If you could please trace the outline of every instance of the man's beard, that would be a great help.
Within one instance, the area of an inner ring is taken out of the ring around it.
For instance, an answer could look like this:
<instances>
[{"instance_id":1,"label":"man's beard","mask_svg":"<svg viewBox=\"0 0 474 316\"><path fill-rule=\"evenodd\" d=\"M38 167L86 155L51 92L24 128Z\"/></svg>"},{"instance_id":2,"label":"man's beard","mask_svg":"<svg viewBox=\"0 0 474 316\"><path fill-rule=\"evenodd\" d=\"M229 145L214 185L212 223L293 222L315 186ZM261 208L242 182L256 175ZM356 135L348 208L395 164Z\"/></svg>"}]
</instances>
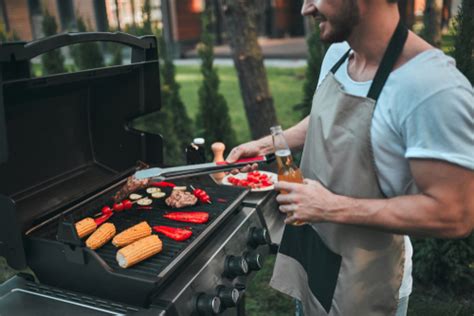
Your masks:
<instances>
[{"instance_id":1,"label":"man's beard","mask_svg":"<svg viewBox=\"0 0 474 316\"><path fill-rule=\"evenodd\" d=\"M360 12L356 0L346 0L344 4L340 14L329 19L320 13L320 17L316 17L316 22L322 21L327 23L325 23L327 28L329 26L332 28L329 30L320 30L321 41L328 43L333 43L346 41L352 33L354 27L359 23L360 19Z\"/></svg>"}]
</instances>

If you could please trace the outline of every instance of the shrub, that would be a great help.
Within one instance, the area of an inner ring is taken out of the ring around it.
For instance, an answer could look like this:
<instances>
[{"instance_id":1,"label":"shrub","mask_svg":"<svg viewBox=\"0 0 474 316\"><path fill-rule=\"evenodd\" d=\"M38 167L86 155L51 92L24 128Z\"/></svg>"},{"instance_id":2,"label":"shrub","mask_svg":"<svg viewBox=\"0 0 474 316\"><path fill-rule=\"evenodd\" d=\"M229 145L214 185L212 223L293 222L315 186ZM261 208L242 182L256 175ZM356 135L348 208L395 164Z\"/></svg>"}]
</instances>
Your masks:
<instances>
[{"instance_id":1,"label":"shrub","mask_svg":"<svg viewBox=\"0 0 474 316\"><path fill-rule=\"evenodd\" d=\"M59 49L54 50L49 52L42 55L41 58L43 69L43 74L47 75L50 74L63 73L66 71L64 65L64 57ZM42 25L44 36L51 36L57 34L57 24L54 16L50 15L48 11L44 10Z\"/></svg>"},{"instance_id":2,"label":"shrub","mask_svg":"<svg viewBox=\"0 0 474 316\"><path fill-rule=\"evenodd\" d=\"M434 284L453 293L465 293L466 290L471 292L474 287L474 234L467 238L458 240L428 239L413 239L414 253L413 259L414 265L413 274L418 281L425 284Z\"/></svg>"},{"instance_id":3,"label":"shrub","mask_svg":"<svg viewBox=\"0 0 474 316\"><path fill-rule=\"evenodd\" d=\"M104 67L104 62L102 54L100 50L99 44L96 42L92 42L90 43L85 43L74 45L71 49L71 54L73 58L76 68L80 70L90 69ZM79 32L87 32L87 28L83 19L80 16L77 20L77 27Z\"/></svg>"},{"instance_id":4,"label":"shrub","mask_svg":"<svg viewBox=\"0 0 474 316\"><path fill-rule=\"evenodd\" d=\"M305 76L305 81L303 87L303 99L301 103L294 106L295 110L301 111L301 117L303 118L309 115L311 111L313 97L316 90L322 63L326 50L326 46L320 41L320 31L318 25L314 25L314 31L307 37L308 55L307 66Z\"/></svg>"},{"instance_id":5,"label":"shrub","mask_svg":"<svg viewBox=\"0 0 474 316\"><path fill-rule=\"evenodd\" d=\"M208 144L218 141L225 143L227 148L232 148L236 145L235 132L233 131L227 103L223 96L219 92L219 78L216 70L213 66L214 55L213 52L213 37L210 32L211 17L212 17L210 9L207 7L202 16L202 26L201 41L198 46L198 52L202 61L201 68L201 72L203 76L203 81L199 91L199 110L197 116L196 122L199 132L206 140Z\"/></svg>"}]
</instances>

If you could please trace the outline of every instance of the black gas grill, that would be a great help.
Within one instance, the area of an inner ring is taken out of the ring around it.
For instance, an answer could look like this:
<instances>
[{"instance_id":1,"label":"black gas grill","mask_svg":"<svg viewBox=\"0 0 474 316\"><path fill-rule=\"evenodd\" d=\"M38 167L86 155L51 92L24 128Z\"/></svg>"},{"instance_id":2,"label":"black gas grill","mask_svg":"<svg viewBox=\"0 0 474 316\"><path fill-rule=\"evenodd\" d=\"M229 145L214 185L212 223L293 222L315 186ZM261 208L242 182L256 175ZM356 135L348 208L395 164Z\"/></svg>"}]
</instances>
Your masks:
<instances>
[{"instance_id":1,"label":"black gas grill","mask_svg":"<svg viewBox=\"0 0 474 316\"><path fill-rule=\"evenodd\" d=\"M57 35L41 41L0 45L0 255L5 257L12 268L22 269L29 265L39 283L27 276L13 278L0 287L0 314L18 313L28 315L30 303L35 305L35 315L47 314L72 315L120 314L124 312L148 315L202 315L222 313L244 315L243 296L248 278L261 267L263 255L271 251L269 233L280 231L272 192L251 196L248 191L240 188L218 186L207 176L183 178L178 184L206 189L214 204L199 204L183 209L187 211L204 211L210 214L209 222L201 225L175 222L163 218L163 214L173 210L164 204L164 199L154 200L150 210L134 205L132 209L115 213L110 220L121 231L144 220L152 226L161 224L177 227L189 227L194 235L186 242L177 242L163 236L163 252L127 269L119 268L115 258L117 249L109 243L96 251L89 250L73 231L75 222L85 217L96 215L104 205L112 206L112 196L136 170L146 165L163 166L163 141L160 135L149 134L133 129L133 119L160 109L159 68L155 38L150 36L138 38L124 33L78 33ZM36 78L30 76L30 59L53 49L89 41L112 41L132 47L132 64Z\"/></svg>"}]
</instances>

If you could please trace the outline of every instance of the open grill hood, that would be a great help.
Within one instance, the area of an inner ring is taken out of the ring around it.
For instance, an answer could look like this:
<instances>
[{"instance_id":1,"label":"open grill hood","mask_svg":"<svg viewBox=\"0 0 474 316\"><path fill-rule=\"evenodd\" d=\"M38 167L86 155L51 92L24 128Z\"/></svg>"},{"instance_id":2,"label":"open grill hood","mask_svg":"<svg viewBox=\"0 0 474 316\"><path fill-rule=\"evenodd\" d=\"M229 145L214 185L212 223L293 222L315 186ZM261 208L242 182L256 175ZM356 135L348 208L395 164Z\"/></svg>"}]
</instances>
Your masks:
<instances>
[{"instance_id":1,"label":"open grill hood","mask_svg":"<svg viewBox=\"0 0 474 316\"><path fill-rule=\"evenodd\" d=\"M34 225L62 211L108 186L134 171L138 161L162 165L162 140L160 136L138 132L129 127L134 118L160 109L159 68L156 39L152 36L136 37L123 33L73 33L53 36L40 41L0 44L0 255L5 256L12 267L19 269L26 266L23 238L24 233ZM120 43L132 48L132 64L88 70L75 73L54 75L40 78L31 78L29 59L61 47L89 41L104 41Z\"/></svg>"}]
</instances>

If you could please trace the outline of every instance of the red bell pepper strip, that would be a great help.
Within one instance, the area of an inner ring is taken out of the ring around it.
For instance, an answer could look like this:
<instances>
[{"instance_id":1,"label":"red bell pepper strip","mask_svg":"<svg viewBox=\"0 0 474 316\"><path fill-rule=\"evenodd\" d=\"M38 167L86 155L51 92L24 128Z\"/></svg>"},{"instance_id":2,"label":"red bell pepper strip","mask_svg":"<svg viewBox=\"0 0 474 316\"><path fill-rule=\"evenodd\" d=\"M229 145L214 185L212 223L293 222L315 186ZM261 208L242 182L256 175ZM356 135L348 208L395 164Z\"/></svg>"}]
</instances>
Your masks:
<instances>
[{"instance_id":1,"label":"red bell pepper strip","mask_svg":"<svg viewBox=\"0 0 474 316\"><path fill-rule=\"evenodd\" d=\"M99 226L108 220L113 214L114 213L109 213L105 214L99 217L94 219L95 222L97 226Z\"/></svg>"},{"instance_id":2,"label":"red bell pepper strip","mask_svg":"<svg viewBox=\"0 0 474 316\"><path fill-rule=\"evenodd\" d=\"M174 188L176 185L174 183L163 181L159 181L161 182L151 182L150 185L157 187L169 187Z\"/></svg>"},{"instance_id":3,"label":"red bell pepper strip","mask_svg":"<svg viewBox=\"0 0 474 316\"><path fill-rule=\"evenodd\" d=\"M199 224L206 223L209 219L209 214L206 212L172 212L170 213L164 214L163 217L172 220L183 222L195 223Z\"/></svg>"},{"instance_id":4,"label":"red bell pepper strip","mask_svg":"<svg viewBox=\"0 0 474 316\"><path fill-rule=\"evenodd\" d=\"M182 241L186 240L190 238L193 232L187 229L164 226L153 226L153 230L158 233L164 234L166 236L174 240L178 241Z\"/></svg>"}]
</instances>

